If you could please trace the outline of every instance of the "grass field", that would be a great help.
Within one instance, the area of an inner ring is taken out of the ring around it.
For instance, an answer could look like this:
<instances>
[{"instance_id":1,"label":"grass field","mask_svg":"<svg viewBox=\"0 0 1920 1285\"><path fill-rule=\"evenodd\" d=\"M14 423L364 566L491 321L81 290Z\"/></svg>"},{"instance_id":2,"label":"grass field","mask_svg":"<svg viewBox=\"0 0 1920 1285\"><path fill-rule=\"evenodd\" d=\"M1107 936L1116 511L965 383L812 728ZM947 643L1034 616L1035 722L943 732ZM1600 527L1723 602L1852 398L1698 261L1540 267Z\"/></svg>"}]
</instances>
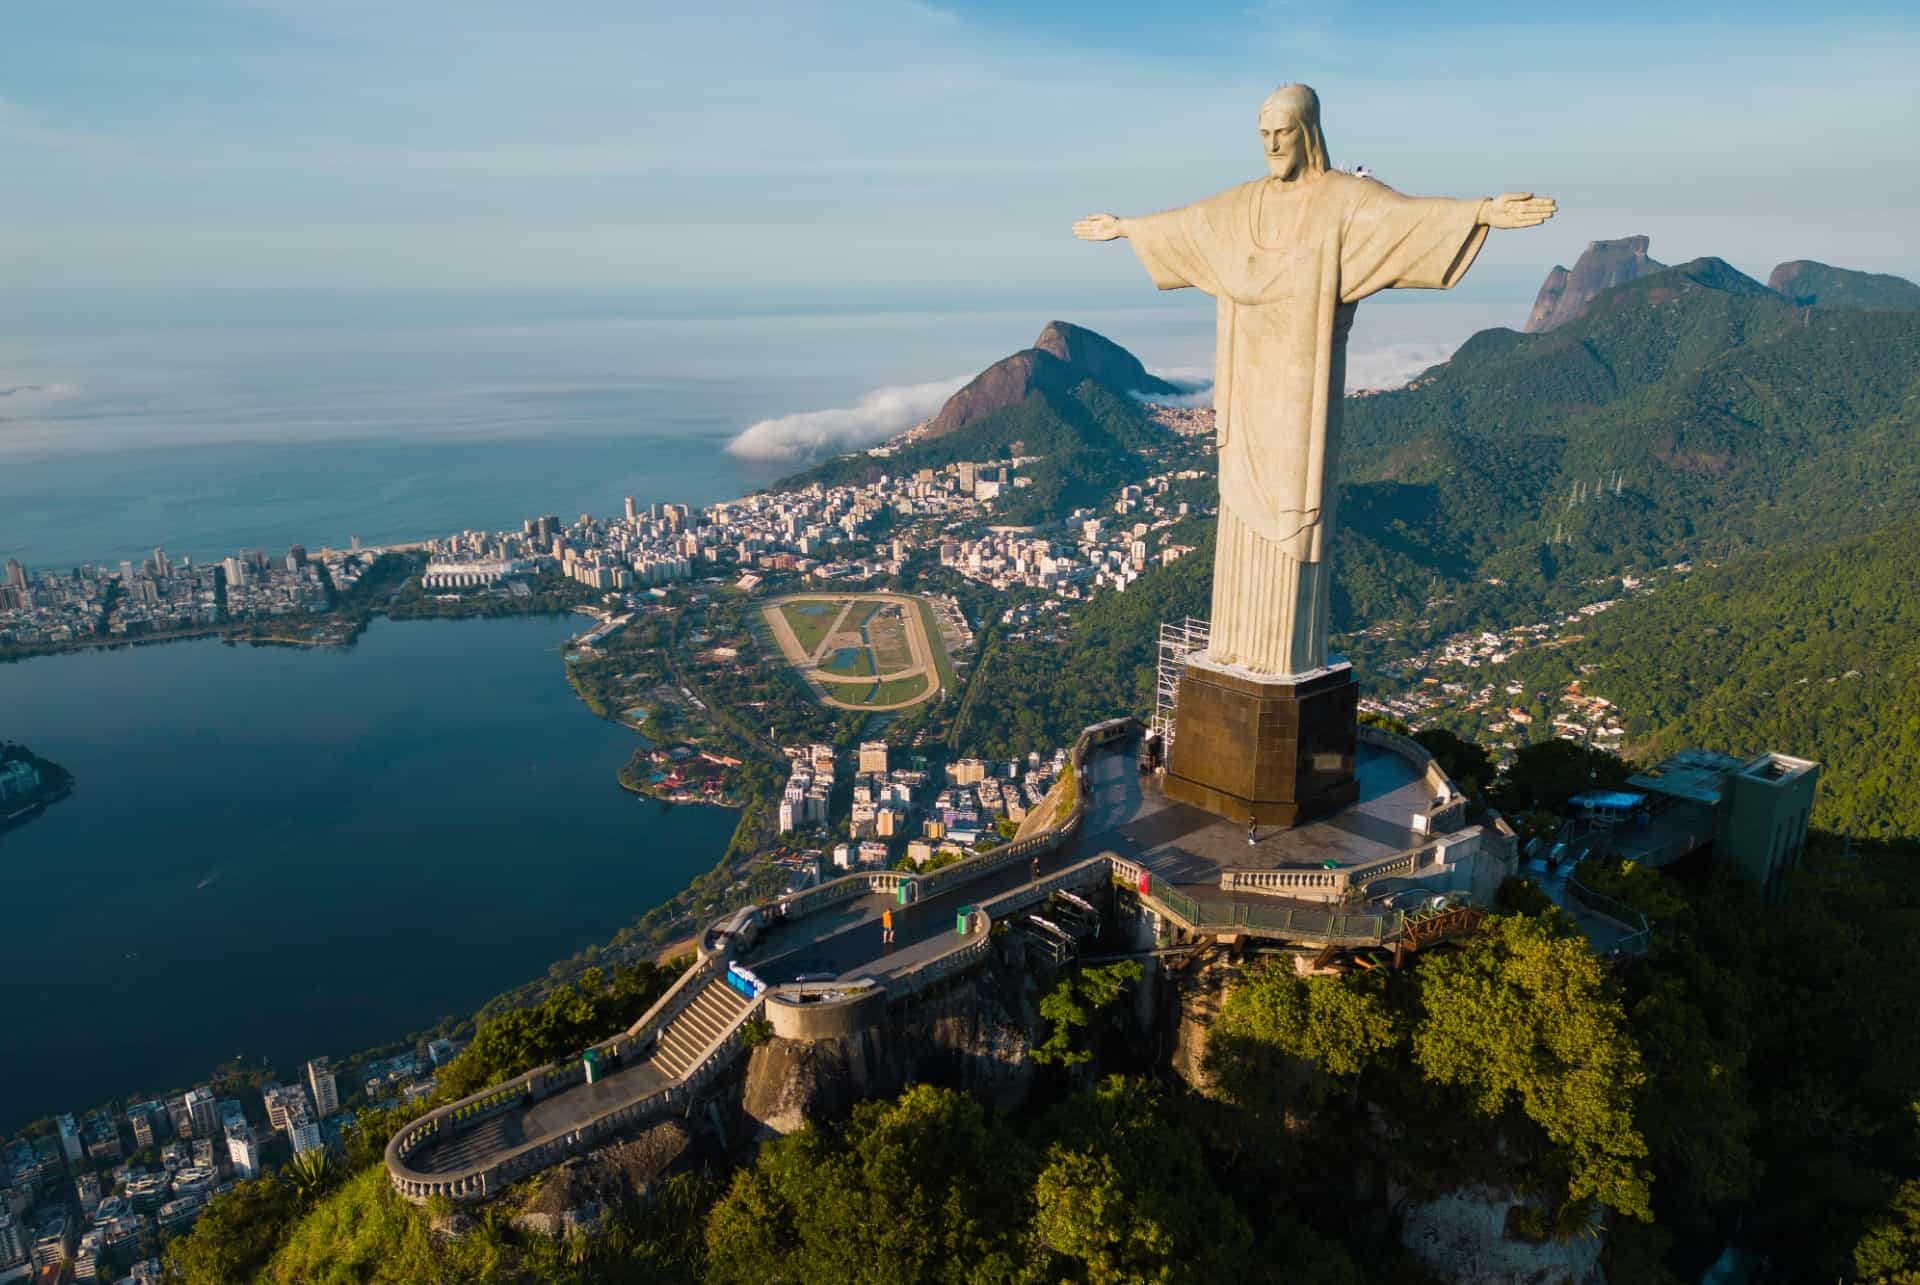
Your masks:
<instances>
[{"instance_id":1,"label":"grass field","mask_svg":"<svg viewBox=\"0 0 1920 1285\"><path fill-rule=\"evenodd\" d=\"M913 659L906 622L897 607L876 619L868 626L868 637L876 658L876 672L883 674L895 673L912 667Z\"/></svg>"},{"instance_id":2,"label":"grass field","mask_svg":"<svg viewBox=\"0 0 1920 1285\"><path fill-rule=\"evenodd\" d=\"M850 704L866 706L882 706L912 700L926 693L929 685L926 674L913 674L906 678L879 683L857 696L842 696Z\"/></svg>"},{"instance_id":3,"label":"grass field","mask_svg":"<svg viewBox=\"0 0 1920 1285\"><path fill-rule=\"evenodd\" d=\"M939 622L930 605L923 601L918 601L916 605L920 614L942 690L957 693L959 689L958 679L939 627Z\"/></svg>"},{"instance_id":4,"label":"grass field","mask_svg":"<svg viewBox=\"0 0 1920 1285\"><path fill-rule=\"evenodd\" d=\"M841 610L841 603L807 601L782 604L780 610L802 648L810 654L822 643Z\"/></svg>"}]
</instances>

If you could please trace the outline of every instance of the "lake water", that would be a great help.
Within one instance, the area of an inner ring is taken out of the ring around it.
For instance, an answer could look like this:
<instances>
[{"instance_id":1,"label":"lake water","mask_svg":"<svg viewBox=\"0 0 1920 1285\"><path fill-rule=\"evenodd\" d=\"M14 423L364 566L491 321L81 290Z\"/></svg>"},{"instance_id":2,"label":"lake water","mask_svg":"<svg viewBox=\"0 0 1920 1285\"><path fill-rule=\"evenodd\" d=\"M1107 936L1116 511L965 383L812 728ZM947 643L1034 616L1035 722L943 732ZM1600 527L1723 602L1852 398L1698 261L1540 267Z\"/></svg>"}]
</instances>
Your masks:
<instances>
[{"instance_id":1,"label":"lake water","mask_svg":"<svg viewBox=\"0 0 1920 1285\"><path fill-rule=\"evenodd\" d=\"M139 1092L188 1087L235 1054L291 1071L305 1058L375 1046L479 1005L626 925L715 863L731 835L735 812L638 800L614 782L638 738L587 713L567 687L556 651L577 617L461 622L376 622L350 650L235 647L212 640L71 654L0 666L0 736L21 741L76 773L75 794L0 840L0 1135L29 1119Z\"/></svg>"}]
</instances>

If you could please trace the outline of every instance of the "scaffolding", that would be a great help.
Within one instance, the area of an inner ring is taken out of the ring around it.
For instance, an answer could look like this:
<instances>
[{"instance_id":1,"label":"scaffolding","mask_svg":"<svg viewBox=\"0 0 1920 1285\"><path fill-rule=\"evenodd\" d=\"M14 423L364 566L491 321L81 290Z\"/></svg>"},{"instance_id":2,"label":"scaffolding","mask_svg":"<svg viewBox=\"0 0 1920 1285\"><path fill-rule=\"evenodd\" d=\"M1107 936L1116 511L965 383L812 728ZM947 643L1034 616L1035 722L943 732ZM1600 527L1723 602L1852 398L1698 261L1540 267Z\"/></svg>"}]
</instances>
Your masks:
<instances>
[{"instance_id":1,"label":"scaffolding","mask_svg":"<svg viewBox=\"0 0 1920 1285\"><path fill-rule=\"evenodd\" d=\"M1175 714L1181 675L1189 655L1206 649L1209 639L1210 621L1189 616L1177 623L1163 623L1160 628L1156 677L1156 705L1150 724L1150 733L1159 737L1163 750L1171 746L1174 738Z\"/></svg>"}]
</instances>

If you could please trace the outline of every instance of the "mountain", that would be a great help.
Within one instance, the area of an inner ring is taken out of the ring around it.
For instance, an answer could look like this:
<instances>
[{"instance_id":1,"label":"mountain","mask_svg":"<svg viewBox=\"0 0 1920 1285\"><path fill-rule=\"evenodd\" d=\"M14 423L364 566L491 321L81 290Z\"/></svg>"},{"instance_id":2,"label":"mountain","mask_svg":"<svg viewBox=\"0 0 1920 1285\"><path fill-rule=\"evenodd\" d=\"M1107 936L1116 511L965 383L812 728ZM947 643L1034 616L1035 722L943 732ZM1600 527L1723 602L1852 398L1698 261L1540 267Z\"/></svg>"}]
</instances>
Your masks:
<instances>
[{"instance_id":1,"label":"mountain","mask_svg":"<svg viewBox=\"0 0 1920 1285\"><path fill-rule=\"evenodd\" d=\"M1461 629L1530 622L1593 600L1610 578L1691 558L1765 565L1764 555L1794 556L1814 545L1869 536L1920 510L1920 312L1801 308L1712 257L1653 272L1596 294L1583 316L1543 334L1485 330L1407 388L1346 402L1334 552L1333 626L1340 646L1361 665ZM1150 702L1156 612L1205 612L1211 569L1207 549L1145 576L1109 607L1106 596L1076 614L1071 652L1042 643L1007 644L980 672L966 746L994 749L1052 743L1095 703ZM1388 641L1358 631L1387 620L1402 621ZM1782 724L1773 743L1790 750L1802 732Z\"/></svg>"},{"instance_id":2,"label":"mountain","mask_svg":"<svg viewBox=\"0 0 1920 1285\"><path fill-rule=\"evenodd\" d=\"M1878 531L1810 549L1784 550L1697 572L1660 592L1616 606L1562 647L1524 653L1489 680L1516 679L1532 690L1551 690L1579 676L1587 693L1606 697L1622 710L1637 756L1652 757L1692 744L1756 753L1769 748L1818 759L1824 767L1813 824L1862 838L1892 839L1920 837L1920 786L1911 769L1920 759L1920 576L1916 576L1920 520L1911 518Z\"/></svg>"},{"instance_id":3,"label":"mountain","mask_svg":"<svg viewBox=\"0 0 1920 1285\"><path fill-rule=\"evenodd\" d=\"M1118 394L1140 393L1162 395L1179 392L1176 387L1149 374L1139 360L1125 348L1091 330L1061 321L1051 321L1045 326L1033 345L994 363L954 394L929 423L924 438L947 436L988 415L1017 406L1033 393L1068 391L1086 379Z\"/></svg>"},{"instance_id":4,"label":"mountain","mask_svg":"<svg viewBox=\"0 0 1920 1285\"><path fill-rule=\"evenodd\" d=\"M1901 277L1839 268L1809 260L1796 260L1778 264L1769 275L1768 286L1797 305L1871 309L1920 309L1920 286Z\"/></svg>"},{"instance_id":5,"label":"mountain","mask_svg":"<svg viewBox=\"0 0 1920 1285\"><path fill-rule=\"evenodd\" d=\"M1544 334L1483 331L1409 388L1349 402L1345 419L1345 479L1358 498L1371 497L1373 535L1393 538L1434 570L1463 581L1494 576L1522 586L1533 596L1552 582L1617 573L1622 568L1869 531L1920 507L1920 461L1913 449L1920 408L1920 312L1801 309L1715 258L1661 270L1599 293L1581 317ZM1342 492L1343 522L1356 505Z\"/></svg>"},{"instance_id":6,"label":"mountain","mask_svg":"<svg viewBox=\"0 0 1920 1285\"><path fill-rule=\"evenodd\" d=\"M1552 330L1582 315L1594 297L1605 290L1665 267L1647 256L1649 238L1641 235L1617 239L1590 242L1571 270L1557 264L1547 275L1523 328L1525 333L1539 333Z\"/></svg>"},{"instance_id":7,"label":"mountain","mask_svg":"<svg viewBox=\"0 0 1920 1285\"><path fill-rule=\"evenodd\" d=\"M1178 444L1179 438L1145 418L1134 393L1165 395L1179 390L1149 374L1132 353L1093 331L1056 320L1045 327L1034 345L995 362L952 396L917 439L883 459L863 453L836 457L774 484L778 490L820 482L831 485L868 480L884 472L898 474L964 461L991 462L1020 456L1034 460L1019 470L1026 483L995 503L994 519L1007 524L1037 524L1064 517L1073 508L1102 503L1117 487L1143 474L1140 451Z\"/></svg>"}]
</instances>

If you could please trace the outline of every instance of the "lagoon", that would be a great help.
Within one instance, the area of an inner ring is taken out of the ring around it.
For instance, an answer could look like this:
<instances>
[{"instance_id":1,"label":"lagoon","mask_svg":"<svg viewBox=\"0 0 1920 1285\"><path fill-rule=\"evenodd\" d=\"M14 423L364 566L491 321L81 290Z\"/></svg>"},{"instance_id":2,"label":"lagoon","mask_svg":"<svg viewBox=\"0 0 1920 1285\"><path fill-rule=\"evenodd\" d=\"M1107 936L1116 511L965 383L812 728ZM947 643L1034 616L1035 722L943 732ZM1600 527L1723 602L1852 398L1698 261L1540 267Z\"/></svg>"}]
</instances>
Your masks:
<instances>
[{"instance_id":1,"label":"lagoon","mask_svg":"<svg viewBox=\"0 0 1920 1285\"><path fill-rule=\"evenodd\" d=\"M236 1055L292 1075L306 1057L344 1055L400 1038L542 974L551 963L610 936L718 861L737 819L734 812L636 799L614 781L638 738L589 714L567 686L557 652L578 618L375 623L347 650L236 646L212 639L59 655L0 667L0 738L17 740L75 772L75 794L0 840L0 1134L47 1113L84 1110L112 1098L187 1088Z\"/></svg>"}]
</instances>

